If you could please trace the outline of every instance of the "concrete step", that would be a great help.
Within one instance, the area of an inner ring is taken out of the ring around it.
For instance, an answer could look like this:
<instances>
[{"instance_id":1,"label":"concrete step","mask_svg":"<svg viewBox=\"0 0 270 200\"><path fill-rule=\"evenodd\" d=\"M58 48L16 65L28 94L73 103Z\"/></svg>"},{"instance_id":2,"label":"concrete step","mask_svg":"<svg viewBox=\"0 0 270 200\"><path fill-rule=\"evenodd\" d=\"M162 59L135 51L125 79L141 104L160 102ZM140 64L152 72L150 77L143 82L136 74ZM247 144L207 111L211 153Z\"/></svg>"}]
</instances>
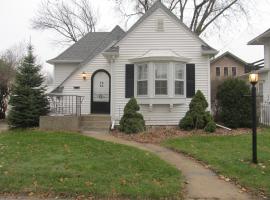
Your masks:
<instances>
[{"instance_id":1,"label":"concrete step","mask_svg":"<svg viewBox=\"0 0 270 200\"><path fill-rule=\"evenodd\" d=\"M86 116L81 116L80 120L83 121L111 121L111 119L110 115L84 115Z\"/></svg>"},{"instance_id":2,"label":"concrete step","mask_svg":"<svg viewBox=\"0 0 270 200\"><path fill-rule=\"evenodd\" d=\"M81 116L80 121L80 127L81 131L86 131L108 133L110 128L111 123L111 119L110 115L107 115L97 114L95 115L89 115Z\"/></svg>"},{"instance_id":3,"label":"concrete step","mask_svg":"<svg viewBox=\"0 0 270 200\"><path fill-rule=\"evenodd\" d=\"M106 128L110 127L111 123L110 121L81 121L80 126L82 127L86 126L87 127L93 127L102 128Z\"/></svg>"},{"instance_id":4,"label":"concrete step","mask_svg":"<svg viewBox=\"0 0 270 200\"><path fill-rule=\"evenodd\" d=\"M80 130L83 132L88 131L100 133L109 133L109 128L106 129L102 128L96 128L84 126L85 127L81 127Z\"/></svg>"}]
</instances>

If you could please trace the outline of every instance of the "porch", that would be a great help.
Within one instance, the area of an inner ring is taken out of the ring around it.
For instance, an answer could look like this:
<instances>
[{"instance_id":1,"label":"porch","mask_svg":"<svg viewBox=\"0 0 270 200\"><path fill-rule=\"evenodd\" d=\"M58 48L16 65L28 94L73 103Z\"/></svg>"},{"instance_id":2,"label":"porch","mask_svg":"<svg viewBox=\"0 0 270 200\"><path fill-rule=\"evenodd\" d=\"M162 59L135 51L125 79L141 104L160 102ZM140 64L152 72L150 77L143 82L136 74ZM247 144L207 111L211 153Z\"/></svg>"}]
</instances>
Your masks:
<instances>
[{"instance_id":1,"label":"porch","mask_svg":"<svg viewBox=\"0 0 270 200\"><path fill-rule=\"evenodd\" d=\"M67 95L49 94L48 97L50 109L49 115L45 116L41 116L39 126L40 124L40 129L44 130L57 131L86 131L105 132L109 132L111 123L111 118L109 114L96 114L82 115L82 104L84 97L75 95Z\"/></svg>"}]
</instances>

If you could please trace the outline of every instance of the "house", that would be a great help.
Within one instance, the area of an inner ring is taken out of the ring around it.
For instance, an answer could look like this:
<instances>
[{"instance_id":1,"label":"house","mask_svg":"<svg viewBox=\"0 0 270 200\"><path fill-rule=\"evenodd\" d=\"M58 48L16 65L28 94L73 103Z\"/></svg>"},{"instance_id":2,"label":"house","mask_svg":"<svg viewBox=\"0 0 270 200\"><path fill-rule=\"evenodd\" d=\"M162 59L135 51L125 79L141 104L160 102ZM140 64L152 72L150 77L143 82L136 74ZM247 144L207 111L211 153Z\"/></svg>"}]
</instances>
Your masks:
<instances>
[{"instance_id":1,"label":"house","mask_svg":"<svg viewBox=\"0 0 270 200\"><path fill-rule=\"evenodd\" d=\"M269 104L270 102L270 29L268 29L268 30L258 36L249 42L248 41L248 45L263 45L264 47L264 67L256 71L259 75L259 81L258 85L257 83L259 92L263 97L263 102Z\"/></svg>"},{"instance_id":2,"label":"house","mask_svg":"<svg viewBox=\"0 0 270 200\"><path fill-rule=\"evenodd\" d=\"M54 100L52 103L55 111L63 114L72 113L71 109L79 110L81 115L87 115L101 113L109 115L112 124L119 124L125 105L133 95L137 100L147 125L177 125L179 121L186 113L191 99L197 90L201 90L210 103L210 58L218 52L196 35L159 1L156 1L152 7L125 33L118 25L110 32L103 32L89 33L79 41L55 58L47 61L55 67L54 76L55 80L53 84L54 88L50 94ZM76 105L81 104L80 108L73 106L74 101ZM61 105L59 109L57 105Z\"/></svg>"},{"instance_id":3,"label":"house","mask_svg":"<svg viewBox=\"0 0 270 200\"><path fill-rule=\"evenodd\" d=\"M220 84L227 78L237 77L242 75L248 72L249 70L249 64L245 61L228 51L217 57L212 59L210 65L211 71L210 69L211 79L211 98L212 110L215 110L216 98L217 89Z\"/></svg>"}]
</instances>

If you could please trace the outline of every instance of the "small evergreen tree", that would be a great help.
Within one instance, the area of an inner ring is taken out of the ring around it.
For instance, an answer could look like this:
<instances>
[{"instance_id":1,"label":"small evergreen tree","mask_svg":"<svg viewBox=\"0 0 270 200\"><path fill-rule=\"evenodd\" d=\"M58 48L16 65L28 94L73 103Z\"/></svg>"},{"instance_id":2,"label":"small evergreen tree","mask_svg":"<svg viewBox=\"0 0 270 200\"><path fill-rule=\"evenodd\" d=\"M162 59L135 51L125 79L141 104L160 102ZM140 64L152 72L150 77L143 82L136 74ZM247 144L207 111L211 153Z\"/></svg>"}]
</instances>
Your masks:
<instances>
[{"instance_id":1,"label":"small evergreen tree","mask_svg":"<svg viewBox=\"0 0 270 200\"><path fill-rule=\"evenodd\" d=\"M45 93L46 88L42 84L44 80L43 76L40 73L40 66L35 64L35 58L33 55L33 49L30 44L28 47L28 54L24 58L22 64L18 67L17 72L15 78L15 82L12 88L9 104L11 105L11 109L9 113L8 118L9 123L12 128L21 128L34 127L38 126L39 122L39 117L47 114L49 110L48 103Z\"/></svg>"},{"instance_id":2,"label":"small evergreen tree","mask_svg":"<svg viewBox=\"0 0 270 200\"><path fill-rule=\"evenodd\" d=\"M251 116L251 106L250 89L249 87L244 80L236 79L226 79L218 88L217 97L218 103L218 107L220 115L221 122L222 122L227 126L231 128L246 127L250 127L252 121Z\"/></svg>"},{"instance_id":3,"label":"small evergreen tree","mask_svg":"<svg viewBox=\"0 0 270 200\"><path fill-rule=\"evenodd\" d=\"M124 114L121 119L120 122L120 130L126 133L137 133L145 130L145 122L143 117L142 114L138 113L137 110L138 112L140 108L135 98L131 98L124 108Z\"/></svg>"},{"instance_id":4,"label":"small evergreen tree","mask_svg":"<svg viewBox=\"0 0 270 200\"><path fill-rule=\"evenodd\" d=\"M213 121L213 119L210 113L206 111L208 104L203 94L200 90L198 90L195 95L192 99L189 105L189 110L186 114L185 117L180 120L179 127L185 130L199 129L203 129L210 121Z\"/></svg>"}]
</instances>

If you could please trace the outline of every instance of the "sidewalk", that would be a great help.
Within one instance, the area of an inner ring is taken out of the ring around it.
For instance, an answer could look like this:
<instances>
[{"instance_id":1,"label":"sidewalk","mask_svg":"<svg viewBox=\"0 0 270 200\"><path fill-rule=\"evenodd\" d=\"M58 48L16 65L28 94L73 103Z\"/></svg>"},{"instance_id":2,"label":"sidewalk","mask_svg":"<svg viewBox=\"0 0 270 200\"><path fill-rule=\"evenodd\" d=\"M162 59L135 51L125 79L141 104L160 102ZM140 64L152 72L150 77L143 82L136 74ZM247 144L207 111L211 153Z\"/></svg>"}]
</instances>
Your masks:
<instances>
[{"instance_id":1,"label":"sidewalk","mask_svg":"<svg viewBox=\"0 0 270 200\"><path fill-rule=\"evenodd\" d=\"M207 169L200 164L193 160L181 154L160 146L151 144L146 144L129 141L118 138L111 135L102 133L84 132L83 134L87 136L102 140L135 147L144 150L149 151L157 155L162 159L173 165L180 170L185 178L186 186L186 192L185 199L208 200L242 200L259 199L246 193L244 193L237 187L233 184L220 179L218 177L214 172L209 169Z\"/></svg>"},{"instance_id":2,"label":"sidewalk","mask_svg":"<svg viewBox=\"0 0 270 200\"><path fill-rule=\"evenodd\" d=\"M0 120L0 133L4 131L8 130L8 124L5 122Z\"/></svg>"}]
</instances>

